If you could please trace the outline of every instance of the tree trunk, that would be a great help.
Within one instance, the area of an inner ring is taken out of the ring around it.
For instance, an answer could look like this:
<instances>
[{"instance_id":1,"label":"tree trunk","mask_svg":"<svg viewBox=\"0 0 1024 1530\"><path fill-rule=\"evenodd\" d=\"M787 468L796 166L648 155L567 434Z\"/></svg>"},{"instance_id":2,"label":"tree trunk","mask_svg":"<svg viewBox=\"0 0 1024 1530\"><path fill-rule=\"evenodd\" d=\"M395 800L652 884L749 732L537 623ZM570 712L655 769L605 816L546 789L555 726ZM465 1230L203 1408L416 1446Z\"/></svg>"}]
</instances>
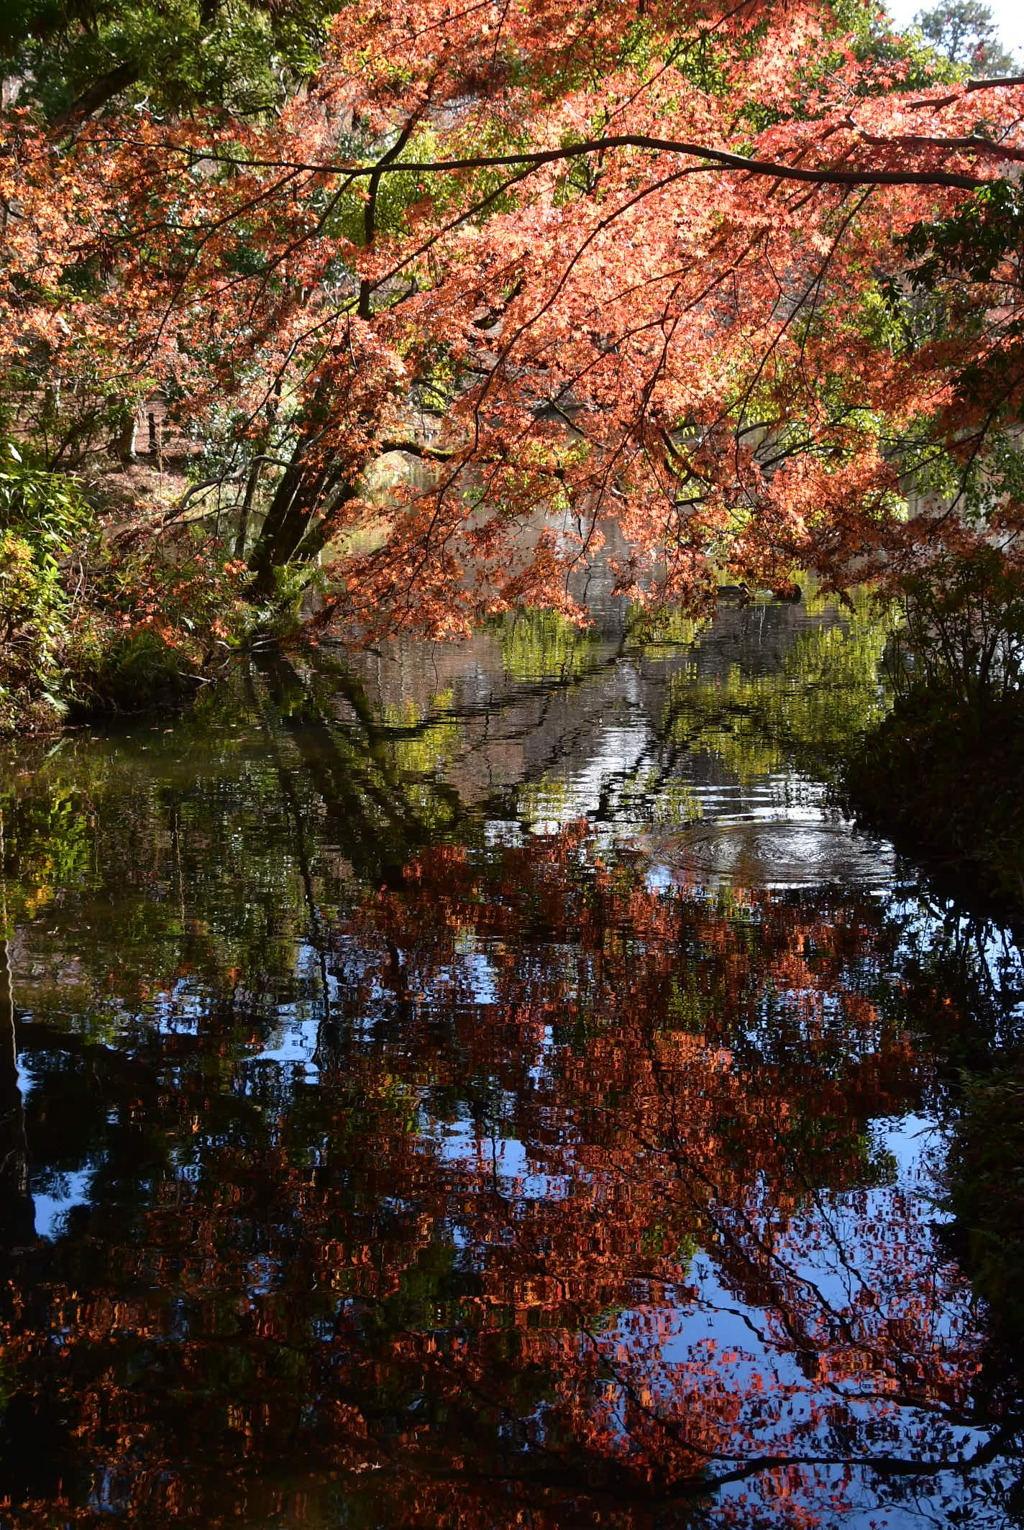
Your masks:
<instances>
[{"instance_id":1,"label":"tree trunk","mask_svg":"<svg viewBox=\"0 0 1024 1530\"><path fill-rule=\"evenodd\" d=\"M113 453L123 466L128 466L136 460L135 441L137 422L137 415L133 405L126 403L123 411L119 411L119 417L114 438L110 445Z\"/></svg>"},{"instance_id":2,"label":"tree trunk","mask_svg":"<svg viewBox=\"0 0 1024 1530\"><path fill-rule=\"evenodd\" d=\"M274 584L274 571L296 560L300 547L310 528L311 519L332 488L329 470L307 467L302 458L302 447L300 443L275 492L249 560L249 566L253 575L253 590L259 595L271 594Z\"/></svg>"},{"instance_id":3,"label":"tree trunk","mask_svg":"<svg viewBox=\"0 0 1024 1530\"><path fill-rule=\"evenodd\" d=\"M314 457L313 453L321 441L330 413L330 391L321 383L308 406L291 459L279 482L250 556L249 565L253 575L253 593L263 596L271 594L274 584L274 571L292 562L307 562L319 549L317 512L328 505L342 483L342 470L328 458Z\"/></svg>"},{"instance_id":4,"label":"tree trunk","mask_svg":"<svg viewBox=\"0 0 1024 1530\"><path fill-rule=\"evenodd\" d=\"M120 64L95 80L55 120L53 126L59 130L84 120L99 110L123 90L137 81L141 72L135 63L126 62Z\"/></svg>"}]
</instances>

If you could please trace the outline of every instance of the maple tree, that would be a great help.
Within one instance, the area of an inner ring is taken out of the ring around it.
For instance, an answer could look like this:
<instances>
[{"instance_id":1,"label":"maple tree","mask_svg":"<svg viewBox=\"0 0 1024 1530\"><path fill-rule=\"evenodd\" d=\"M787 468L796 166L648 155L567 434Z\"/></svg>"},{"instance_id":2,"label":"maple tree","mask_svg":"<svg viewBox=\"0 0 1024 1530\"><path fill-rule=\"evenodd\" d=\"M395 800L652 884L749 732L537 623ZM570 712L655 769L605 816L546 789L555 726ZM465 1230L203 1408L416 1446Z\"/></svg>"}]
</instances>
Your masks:
<instances>
[{"instance_id":1,"label":"maple tree","mask_svg":"<svg viewBox=\"0 0 1024 1530\"><path fill-rule=\"evenodd\" d=\"M776 585L811 564L834 586L912 563L937 540L968 542L978 534L963 516L904 515L907 487L941 487L1013 535L1019 511L1012 433L1019 411L1019 277L1011 239L979 266L969 249L977 223L1015 228L1022 84L948 79L857 11L755 4L695 10L676 0L567 9L544 0L470 6L385 1L342 8L332 20L317 77L266 122L227 113L103 113L67 134L38 127L30 111L7 114L4 165L4 367L40 405L32 425L49 465L74 465L158 384L206 455L191 505L214 484L234 490L235 544L264 598L281 585L280 569L331 554L335 581L320 617L356 633L408 624L461 633L482 613L535 603L576 614L570 575L600 551L603 522L614 516L627 548L616 564L621 592L700 605L717 566L754 585ZM429 470L381 501L367 491L367 472L397 450Z\"/></svg>"}]
</instances>

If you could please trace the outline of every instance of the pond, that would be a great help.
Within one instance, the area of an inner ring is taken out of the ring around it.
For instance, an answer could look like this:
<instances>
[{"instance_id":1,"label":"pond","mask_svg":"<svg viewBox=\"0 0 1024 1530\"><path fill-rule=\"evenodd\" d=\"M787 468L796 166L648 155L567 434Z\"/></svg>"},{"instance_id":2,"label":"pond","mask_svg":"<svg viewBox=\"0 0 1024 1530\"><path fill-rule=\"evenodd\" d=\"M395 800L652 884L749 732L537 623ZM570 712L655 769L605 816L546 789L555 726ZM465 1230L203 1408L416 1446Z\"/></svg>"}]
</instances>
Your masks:
<instances>
[{"instance_id":1,"label":"pond","mask_svg":"<svg viewBox=\"0 0 1024 1530\"><path fill-rule=\"evenodd\" d=\"M641 620L605 603L586 634L539 614L499 623L461 646L402 643L353 657L336 650L256 656L178 718L68 737L3 760L1 1063L0 1523L12 1529L88 1524L290 1527L890 1527L1024 1524L1020 1355L997 1305L981 1299L955 1188L963 1079L1018 1042L1024 1016L1020 955L1011 934L940 897L887 845L859 834L833 804L830 781L844 744L886 706L877 671L885 630L865 614L778 604L723 609L711 626Z\"/></svg>"}]
</instances>

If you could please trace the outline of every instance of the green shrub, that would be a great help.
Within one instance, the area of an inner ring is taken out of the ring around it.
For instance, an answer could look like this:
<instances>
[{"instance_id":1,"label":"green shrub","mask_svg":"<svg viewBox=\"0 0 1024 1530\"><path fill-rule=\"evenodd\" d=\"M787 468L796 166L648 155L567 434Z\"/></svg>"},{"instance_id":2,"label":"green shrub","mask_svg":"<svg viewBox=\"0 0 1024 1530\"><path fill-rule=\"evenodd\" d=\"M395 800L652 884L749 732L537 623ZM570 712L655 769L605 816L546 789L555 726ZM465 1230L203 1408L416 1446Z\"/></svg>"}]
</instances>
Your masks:
<instances>
[{"instance_id":1,"label":"green shrub","mask_svg":"<svg viewBox=\"0 0 1024 1530\"><path fill-rule=\"evenodd\" d=\"M62 655L84 584L84 560L96 533L94 514L81 492L66 477L27 466L15 444L0 442L0 730L21 726L37 727L57 723L66 706L62 693Z\"/></svg>"},{"instance_id":2,"label":"green shrub","mask_svg":"<svg viewBox=\"0 0 1024 1530\"><path fill-rule=\"evenodd\" d=\"M92 507L74 479L27 465L16 445L0 441L0 732L53 729L70 713L134 712L188 690L198 676L219 666L258 631L295 629L300 591L283 587L280 600L264 609L250 603L247 567L213 545L196 543L187 529L157 530L161 540L131 550L105 542Z\"/></svg>"},{"instance_id":3,"label":"green shrub","mask_svg":"<svg viewBox=\"0 0 1024 1530\"><path fill-rule=\"evenodd\" d=\"M1004 702L1020 693L1024 669L1024 566L1000 547L984 542L945 552L898 582L906 620L890 652L892 676L898 694L917 689L946 694L971 707Z\"/></svg>"}]
</instances>

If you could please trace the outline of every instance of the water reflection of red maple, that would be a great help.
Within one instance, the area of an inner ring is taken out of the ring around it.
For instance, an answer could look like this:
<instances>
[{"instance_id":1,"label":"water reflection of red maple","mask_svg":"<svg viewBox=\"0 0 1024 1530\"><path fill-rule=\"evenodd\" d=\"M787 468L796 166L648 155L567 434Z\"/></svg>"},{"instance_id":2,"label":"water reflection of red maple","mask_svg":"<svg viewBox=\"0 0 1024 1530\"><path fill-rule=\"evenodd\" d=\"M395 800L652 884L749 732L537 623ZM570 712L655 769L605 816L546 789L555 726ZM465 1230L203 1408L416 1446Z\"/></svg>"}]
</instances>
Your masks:
<instances>
[{"instance_id":1,"label":"water reflection of red maple","mask_svg":"<svg viewBox=\"0 0 1024 1530\"><path fill-rule=\"evenodd\" d=\"M863 1488L866 1468L928 1481L962 1448L971 1455L972 1386L981 1353L965 1286L934 1245L927 1206L868 1140L867 1121L915 1110L929 1081L929 1064L871 998L891 941L872 904L836 894L791 895L654 888L639 857L594 863L581 829L479 854L438 846L409 868L402 886L368 897L327 939L339 996L319 1035L319 1086L295 1085L254 1101L241 1087L243 1060L210 1043L219 1011L211 1004L203 1046L175 1046L174 1089L127 1070L122 1109L138 1111L156 1161L149 1199L126 1219L112 1179L50 1252L31 1251L6 1303L5 1354L22 1401L60 1435L67 1472L6 1510L13 1526L86 1521L104 1505L133 1523L323 1524L344 1498L357 1524L648 1526L669 1502L724 1525L832 1524Z\"/></svg>"}]
</instances>

